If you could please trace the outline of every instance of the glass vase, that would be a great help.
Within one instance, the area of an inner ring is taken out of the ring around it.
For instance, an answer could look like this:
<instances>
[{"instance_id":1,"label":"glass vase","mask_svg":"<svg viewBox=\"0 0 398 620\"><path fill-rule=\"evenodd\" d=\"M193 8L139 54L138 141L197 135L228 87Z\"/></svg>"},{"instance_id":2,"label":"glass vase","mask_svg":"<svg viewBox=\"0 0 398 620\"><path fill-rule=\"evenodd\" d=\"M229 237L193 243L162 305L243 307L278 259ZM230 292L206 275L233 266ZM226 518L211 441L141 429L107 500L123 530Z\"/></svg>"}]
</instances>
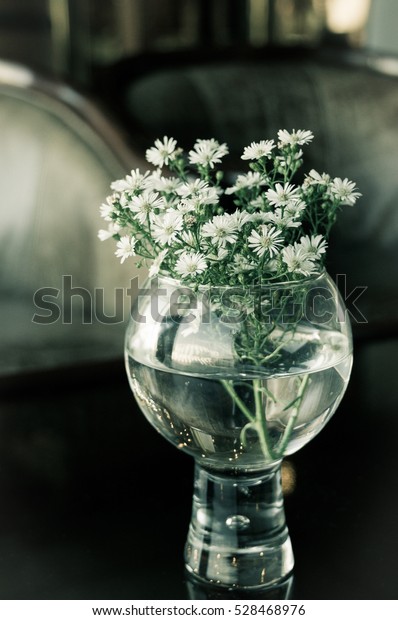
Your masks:
<instances>
[{"instance_id":1,"label":"glass vase","mask_svg":"<svg viewBox=\"0 0 398 620\"><path fill-rule=\"evenodd\" d=\"M296 281L252 286L202 287L196 289L165 277L149 280L139 292L132 310L125 341L126 365L131 388L142 411L151 424L176 447L195 458L195 471L192 516L185 548L185 565L190 574L202 582L231 589L266 588L287 579L293 569L294 559L285 517L281 480L281 460L305 445L319 432L334 413L346 389L352 367L352 342L350 326L344 306L335 285L327 272Z\"/></svg>"}]
</instances>

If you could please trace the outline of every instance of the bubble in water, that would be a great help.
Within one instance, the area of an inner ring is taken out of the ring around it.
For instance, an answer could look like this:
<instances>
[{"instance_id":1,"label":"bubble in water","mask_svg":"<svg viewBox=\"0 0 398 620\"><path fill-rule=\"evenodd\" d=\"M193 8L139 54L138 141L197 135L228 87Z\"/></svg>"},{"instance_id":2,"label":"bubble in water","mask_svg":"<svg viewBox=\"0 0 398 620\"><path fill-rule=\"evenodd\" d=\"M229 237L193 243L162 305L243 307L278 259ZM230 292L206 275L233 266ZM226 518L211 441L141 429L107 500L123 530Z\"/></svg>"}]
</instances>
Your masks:
<instances>
[{"instance_id":1,"label":"bubble in water","mask_svg":"<svg viewBox=\"0 0 398 620\"><path fill-rule=\"evenodd\" d=\"M226 520L226 525L231 529L243 530L248 528L250 524L250 519L247 517L243 515L235 515L228 517Z\"/></svg>"}]
</instances>

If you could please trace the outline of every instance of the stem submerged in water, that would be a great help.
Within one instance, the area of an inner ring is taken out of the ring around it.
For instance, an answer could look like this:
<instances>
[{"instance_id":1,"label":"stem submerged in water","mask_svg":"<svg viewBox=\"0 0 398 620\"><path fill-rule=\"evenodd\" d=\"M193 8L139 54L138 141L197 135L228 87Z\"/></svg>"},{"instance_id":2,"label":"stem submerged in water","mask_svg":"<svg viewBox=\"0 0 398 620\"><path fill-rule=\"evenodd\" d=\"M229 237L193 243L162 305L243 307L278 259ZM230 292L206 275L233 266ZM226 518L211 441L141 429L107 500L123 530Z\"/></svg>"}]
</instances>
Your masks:
<instances>
[{"instance_id":1,"label":"stem submerged in water","mask_svg":"<svg viewBox=\"0 0 398 620\"><path fill-rule=\"evenodd\" d=\"M249 421L242 430L241 435L242 444L246 447L247 441L247 431L251 429L255 430L258 435L262 451L267 461L273 461L281 459L287 446L296 421L298 416L303 398L309 379L309 375L307 374L302 377L297 394L293 401L282 410L285 411L293 407L289 419L282 436L279 440L276 445L272 446L272 440L270 436L266 416L266 406L263 401L264 394L276 404L277 400L271 392L261 385L262 379L253 379L252 382L255 409L253 414L244 402L238 395L236 391L232 380L221 380L222 384L236 405Z\"/></svg>"},{"instance_id":2,"label":"stem submerged in water","mask_svg":"<svg viewBox=\"0 0 398 620\"><path fill-rule=\"evenodd\" d=\"M301 381L296 399L292 402L296 403L292 411L282 437L279 442L277 449L282 456L286 448L296 420L297 419L304 394L306 388L309 380L309 374L305 374Z\"/></svg>"},{"instance_id":3,"label":"stem submerged in water","mask_svg":"<svg viewBox=\"0 0 398 620\"><path fill-rule=\"evenodd\" d=\"M275 460L281 457L272 450L271 440L269 436L265 411L263 411L263 402L261 390L261 379L253 379L253 384L255 404L255 427L258 434L263 453L267 460Z\"/></svg>"}]
</instances>

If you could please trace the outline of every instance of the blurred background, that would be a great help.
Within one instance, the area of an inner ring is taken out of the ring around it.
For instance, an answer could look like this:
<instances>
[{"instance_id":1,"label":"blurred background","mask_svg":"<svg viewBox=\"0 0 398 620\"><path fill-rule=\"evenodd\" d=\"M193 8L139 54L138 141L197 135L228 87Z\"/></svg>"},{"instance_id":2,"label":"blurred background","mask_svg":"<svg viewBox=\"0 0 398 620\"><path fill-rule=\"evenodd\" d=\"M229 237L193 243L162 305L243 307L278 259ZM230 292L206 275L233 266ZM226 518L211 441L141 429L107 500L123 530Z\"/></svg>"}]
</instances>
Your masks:
<instances>
[{"instance_id":1,"label":"blurred background","mask_svg":"<svg viewBox=\"0 0 398 620\"><path fill-rule=\"evenodd\" d=\"M111 65L120 59L144 53L196 50L204 48L223 49L237 46L259 48L269 45L292 46L301 45L317 47L326 45L354 49L365 49L380 53L398 54L396 31L398 19L398 5L392 0L132 0L0 0L0 57L25 63L39 70L90 87L98 70Z\"/></svg>"}]
</instances>

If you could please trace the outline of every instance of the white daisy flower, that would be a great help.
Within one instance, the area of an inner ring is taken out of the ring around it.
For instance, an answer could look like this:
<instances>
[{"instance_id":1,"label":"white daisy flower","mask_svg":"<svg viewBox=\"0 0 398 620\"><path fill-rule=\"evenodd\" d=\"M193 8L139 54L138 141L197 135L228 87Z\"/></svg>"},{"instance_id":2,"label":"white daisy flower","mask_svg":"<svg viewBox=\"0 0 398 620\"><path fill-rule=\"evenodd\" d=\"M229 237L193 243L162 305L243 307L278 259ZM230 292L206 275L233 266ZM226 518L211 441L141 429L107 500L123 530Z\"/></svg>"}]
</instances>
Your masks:
<instances>
[{"instance_id":1,"label":"white daisy flower","mask_svg":"<svg viewBox=\"0 0 398 620\"><path fill-rule=\"evenodd\" d=\"M120 225L115 222L113 222L108 225L108 230L106 230L102 229L98 231L98 238L102 241L106 240L112 237L119 232L121 228Z\"/></svg>"},{"instance_id":2,"label":"white daisy flower","mask_svg":"<svg viewBox=\"0 0 398 620\"><path fill-rule=\"evenodd\" d=\"M347 178L343 179L335 177L330 186L330 191L334 197L342 201L342 204L353 206L357 200L362 194L356 191L356 187L354 182L350 181Z\"/></svg>"},{"instance_id":3,"label":"white daisy flower","mask_svg":"<svg viewBox=\"0 0 398 620\"><path fill-rule=\"evenodd\" d=\"M206 255L209 260L217 262L224 260L229 254L229 250L224 247L220 246L221 247L218 247L215 253L213 252L211 253Z\"/></svg>"},{"instance_id":4,"label":"white daisy flower","mask_svg":"<svg viewBox=\"0 0 398 620\"><path fill-rule=\"evenodd\" d=\"M277 208L274 212L269 212L262 214L262 220L267 223L271 223L280 228L296 228L300 226L300 221L297 220L295 215L290 215L285 208L284 212L281 208Z\"/></svg>"},{"instance_id":5,"label":"white daisy flower","mask_svg":"<svg viewBox=\"0 0 398 620\"><path fill-rule=\"evenodd\" d=\"M258 197L250 201L248 204L249 207L257 211L261 211L266 208L268 208L268 206L265 201L265 198L264 194L260 194Z\"/></svg>"},{"instance_id":6,"label":"white daisy flower","mask_svg":"<svg viewBox=\"0 0 398 620\"><path fill-rule=\"evenodd\" d=\"M289 272L300 274L307 276L311 275L315 270L314 259L300 246L295 246L290 245L282 249L282 260L287 266Z\"/></svg>"},{"instance_id":7,"label":"white daisy flower","mask_svg":"<svg viewBox=\"0 0 398 620\"><path fill-rule=\"evenodd\" d=\"M296 195L299 189L288 183L286 183L282 186L279 182L275 185L275 189L270 189L266 192L266 196L269 202L270 203L275 206L282 207L286 206L294 199L296 199Z\"/></svg>"},{"instance_id":8,"label":"white daisy flower","mask_svg":"<svg viewBox=\"0 0 398 620\"><path fill-rule=\"evenodd\" d=\"M112 221L111 215L115 212L114 198L115 200L115 197L113 196L108 196L105 203L103 203L100 207L100 213L101 217L105 219L107 221Z\"/></svg>"},{"instance_id":9,"label":"white daisy flower","mask_svg":"<svg viewBox=\"0 0 398 620\"><path fill-rule=\"evenodd\" d=\"M221 163L221 158L229 152L226 143L219 144L219 142L213 139L205 140L199 139L201 140L197 140L193 148L189 153L189 161L191 164L214 168L215 163Z\"/></svg>"},{"instance_id":10,"label":"white daisy flower","mask_svg":"<svg viewBox=\"0 0 398 620\"><path fill-rule=\"evenodd\" d=\"M127 192L121 194L119 199L119 203L122 208L126 208L128 205L131 197L129 193Z\"/></svg>"},{"instance_id":11,"label":"white daisy flower","mask_svg":"<svg viewBox=\"0 0 398 620\"><path fill-rule=\"evenodd\" d=\"M168 251L168 249L162 249L153 261L151 265L150 266L148 273L149 278L151 278L155 276L159 273L161 265L167 255Z\"/></svg>"},{"instance_id":12,"label":"white daisy flower","mask_svg":"<svg viewBox=\"0 0 398 620\"><path fill-rule=\"evenodd\" d=\"M306 176L304 182L305 185L322 185L326 186L329 185L330 181L330 175L323 173L322 174L318 173L315 169L311 169L309 173Z\"/></svg>"},{"instance_id":13,"label":"white daisy flower","mask_svg":"<svg viewBox=\"0 0 398 620\"><path fill-rule=\"evenodd\" d=\"M210 237L214 243L222 247L224 247L226 243L235 243L237 236L237 225L236 218L228 214L218 215L213 217L212 220L204 224L201 232L204 237Z\"/></svg>"},{"instance_id":14,"label":"white daisy flower","mask_svg":"<svg viewBox=\"0 0 398 620\"><path fill-rule=\"evenodd\" d=\"M259 142L253 142L248 146L244 148L244 152L240 159L247 160L257 160L263 157L269 157L272 151L275 147L274 140L262 140Z\"/></svg>"},{"instance_id":15,"label":"white daisy flower","mask_svg":"<svg viewBox=\"0 0 398 620\"><path fill-rule=\"evenodd\" d=\"M271 259L264 264L263 269L266 271L274 273L278 271L279 269L279 262L277 259L273 258L274 259Z\"/></svg>"},{"instance_id":16,"label":"white daisy flower","mask_svg":"<svg viewBox=\"0 0 398 620\"><path fill-rule=\"evenodd\" d=\"M167 194L171 194L177 191L177 190L181 185L181 181L176 177L165 177L160 175L160 170L157 170L148 177L148 189L150 189Z\"/></svg>"},{"instance_id":17,"label":"white daisy flower","mask_svg":"<svg viewBox=\"0 0 398 620\"><path fill-rule=\"evenodd\" d=\"M291 146L302 145L308 144L313 140L314 136L312 132L308 130L297 130L297 131L293 129L291 133L286 130L279 130L278 133L279 147Z\"/></svg>"},{"instance_id":18,"label":"white daisy flower","mask_svg":"<svg viewBox=\"0 0 398 620\"><path fill-rule=\"evenodd\" d=\"M160 198L158 192L146 191L139 195L132 197L127 206L135 215L134 217L138 220L141 225L144 225L148 218L150 213L151 213L156 209L163 209L165 205L163 198Z\"/></svg>"},{"instance_id":19,"label":"white daisy flower","mask_svg":"<svg viewBox=\"0 0 398 620\"><path fill-rule=\"evenodd\" d=\"M306 209L306 204L303 200L299 199L296 199L291 201L285 206L284 213L294 218L296 218L300 217L301 213Z\"/></svg>"},{"instance_id":20,"label":"white daisy flower","mask_svg":"<svg viewBox=\"0 0 398 620\"><path fill-rule=\"evenodd\" d=\"M266 184L266 183L259 172L249 172L243 175L238 175L233 186L230 187L225 190L225 194L229 195L237 192L243 189L258 187Z\"/></svg>"},{"instance_id":21,"label":"white daisy flower","mask_svg":"<svg viewBox=\"0 0 398 620\"><path fill-rule=\"evenodd\" d=\"M194 199L190 199L182 200L177 203L176 203L175 207L180 213L185 214L193 212L200 210L200 207L204 204L197 198L192 198Z\"/></svg>"},{"instance_id":22,"label":"white daisy flower","mask_svg":"<svg viewBox=\"0 0 398 620\"><path fill-rule=\"evenodd\" d=\"M240 229L247 223L255 220L255 214L252 214L245 210L239 211L241 210L236 210L235 212L231 214L231 218L235 220L237 228Z\"/></svg>"},{"instance_id":23,"label":"white daisy flower","mask_svg":"<svg viewBox=\"0 0 398 620\"><path fill-rule=\"evenodd\" d=\"M301 237L299 243L294 246L296 247L300 247L310 256L316 259L320 259L322 254L326 253L327 243L321 234L317 234L319 235L305 236Z\"/></svg>"},{"instance_id":24,"label":"white daisy flower","mask_svg":"<svg viewBox=\"0 0 398 620\"><path fill-rule=\"evenodd\" d=\"M256 212L252 214L252 218L253 223L258 224L262 224L266 223L267 224L271 222L271 221L270 217L271 213L270 211L265 212L261 211L263 212Z\"/></svg>"},{"instance_id":25,"label":"white daisy flower","mask_svg":"<svg viewBox=\"0 0 398 620\"><path fill-rule=\"evenodd\" d=\"M119 258L121 258L121 263L123 263L126 259L135 255L135 250L136 240L133 236L125 235L117 242L117 249L114 254Z\"/></svg>"},{"instance_id":26,"label":"white daisy flower","mask_svg":"<svg viewBox=\"0 0 398 620\"><path fill-rule=\"evenodd\" d=\"M219 201L219 194L217 188L211 186L206 182L197 178L195 181L187 182L179 186L176 191L180 195L182 199L197 199L203 204L217 204Z\"/></svg>"},{"instance_id":27,"label":"white daisy flower","mask_svg":"<svg viewBox=\"0 0 398 620\"><path fill-rule=\"evenodd\" d=\"M196 180L186 182L180 185L177 189L177 193L183 198L188 198L201 195L204 192L210 187L206 181L199 179L194 179Z\"/></svg>"},{"instance_id":28,"label":"white daisy flower","mask_svg":"<svg viewBox=\"0 0 398 620\"><path fill-rule=\"evenodd\" d=\"M112 189L119 192L123 192L127 191L130 192L141 191L146 188L148 180L149 172L145 172L145 174L141 174L138 168L136 170L132 170L131 173L124 178L113 182L111 185Z\"/></svg>"},{"instance_id":29,"label":"white daisy flower","mask_svg":"<svg viewBox=\"0 0 398 620\"><path fill-rule=\"evenodd\" d=\"M152 235L153 239L162 245L170 244L175 239L176 235L183 227L183 219L182 214L174 210L170 210L163 214L152 216Z\"/></svg>"},{"instance_id":30,"label":"white daisy flower","mask_svg":"<svg viewBox=\"0 0 398 620\"><path fill-rule=\"evenodd\" d=\"M191 248L195 248L197 247L197 243L195 237L191 231L189 230L184 230L179 236L179 237L184 245Z\"/></svg>"},{"instance_id":31,"label":"white daisy flower","mask_svg":"<svg viewBox=\"0 0 398 620\"><path fill-rule=\"evenodd\" d=\"M238 274L251 271L255 268L255 265L251 262L246 257L241 254L236 254L233 259L233 263L229 265L229 270L234 274Z\"/></svg>"},{"instance_id":32,"label":"white daisy flower","mask_svg":"<svg viewBox=\"0 0 398 620\"><path fill-rule=\"evenodd\" d=\"M161 168L166 165L175 158L176 152L176 147L177 143L175 139L164 136L163 142L158 138L155 142L155 146L152 147L146 150L146 158L148 162L154 165L159 168Z\"/></svg>"},{"instance_id":33,"label":"white daisy flower","mask_svg":"<svg viewBox=\"0 0 398 620\"><path fill-rule=\"evenodd\" d=\"M207 262L204 255L199 252L183 252L178 259L175 267L175 271L182 277L192 276L204 272L207 268Z\"/></svg>"},{"instance_id":34,"label":"white daisy flower","mask_svg":"<svg viewBox=\"0 0 398 620\"><path fill-rule=\"evenodd\" d=\"M267 252L268 252L271 257L279 252L283 243L283 238L278 230L273 226L269 226L264 224L259 227L259 233L257 230L253 230L251 234L248 238L248 243L252 250L261 257Z\"/></svg>"}]
</instances>

